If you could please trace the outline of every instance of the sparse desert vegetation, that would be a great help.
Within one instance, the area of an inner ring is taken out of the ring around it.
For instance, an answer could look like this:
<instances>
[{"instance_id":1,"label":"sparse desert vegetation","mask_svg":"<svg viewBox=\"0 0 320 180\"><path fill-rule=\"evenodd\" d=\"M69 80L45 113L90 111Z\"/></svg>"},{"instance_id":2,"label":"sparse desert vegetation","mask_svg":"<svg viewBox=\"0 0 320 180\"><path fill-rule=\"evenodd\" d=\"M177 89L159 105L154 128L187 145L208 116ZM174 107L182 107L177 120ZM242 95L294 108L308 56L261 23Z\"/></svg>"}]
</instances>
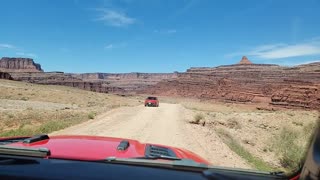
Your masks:
<instances>
[{"instance_id":1,"label":"sparse desert vegetation","mask_svg":"<svg viewBox=\"0 0 320 180\"><path fill-rule=\"evenodd\" d=\"M139 100L134 97L122 97L114 95L91 92L69 87L41 85L5 80L0 80L0 137L11 136L24 136L42 133L48 133L62 129L94 118L98 115L111 109L123 106L134 106L139 104Z\"/></svg>"},{"instance_id":2,"label":"sparse desert vegetation","mask_svg":"<svg viewBox=\"0 0 320 180\"><path fill-rule=\"evenodd\" d=\"M204 142L212 142L209 137L214 137L216 143L220 143L216 139L220 141L233 152L232 156L238 156L245 160L252 168L265 171L282 170L286 172L290 172L298 167L306 152L309 140L316 126L319 115L317 111L298 110L259 108L253 105L237 104L208 101L202 101L194 99L190 99L163 97L159 97L161 103L169 102L176 105L172 107L185 109L187 113L182 117L188 117L183 121L193 127L197 127L197 130L204 129L203 133L208 133L204 136L197 136L205 138ZM99 115L112 109L124 106L131 106L142 105L144 97L137 97L133 96L127 97L92 92L68 87L58 86L39 85L5 80L0 80L0 136L18 136L31 135L41 133L49 133L75 125L88 120L94 121ZM156 109L143 108L138 111L148 112L151 118L153 113L156 113ZM120 115L128 118L125 113ZM131 122L135 124L136 120ZM111 118L110 122L114 123ZM160 106L160 114L162 106Z\"/></svg>"},{"instance_id":3,"label":"sparse desert vegetation","mask_svg":"<svg viewBox=\"0 0 320 180\"><path fill-rule=\"evenodd\" d=\"M197 113L196 115L195 113L193 120L189 122L195 124L199 124L200 122L204 117L201 113Z\"/></svg>"},{"instance_id":4,"label":"sparse desert vegetation","mask_svg":"<svg viewBox=\"0 0 320 180\"><path fill-rule=\"evenodd\" d=\"M271 144L272 150L273 148L275 152L279 157L280 163L282 167L289 169L295 169L301 167L304 156L305 158L306 152L306 147L308 147L311 139L311 136L313 133L317 124L313 122L309 122L307 125L300 129L293 129L286 127L282 128L281 131L276 134L274 139ZM301 124L296 124L297 126L301 126Z\"/></svg>"},{"instance_id":5,"label":"sparse desert vegetation","mask_svg":"<svg viewBox=\"0 0 320 180\"><path fill-rule=\"evenodd\" d=\"M243 145L231 135L226 131L223 129L216 129L216 132L225 144L227 144L228 147L238 155L244 159L256 169L258 170L265 171L273 171L276 169L264 161L260 158L255 156L243 147Z\"/></svg>"},{"instance_id":6,"label":"sparse desert vegetation","mask_svg":"<svg viewBox=\"0 0 320 180\"><path fill-rule=\"evenodd\" d=\"M188 109L193 111L194 117L190 117L188 122L194 124L206 125L204 127L217 134L228 147L237 154L248 162L254 169L263 170L281 170L288 172L295 170L298 167L306 152L310 138L316 126L319 115L318 111L280 109L270 111L264 110L259 110L251 105L247 106L243 105L202 102L198 100L190 100L184 101L181 99L175 99L175 103L179 103ZM201 113L201 123L195 118Z\"/></svg>"}]
</instances>

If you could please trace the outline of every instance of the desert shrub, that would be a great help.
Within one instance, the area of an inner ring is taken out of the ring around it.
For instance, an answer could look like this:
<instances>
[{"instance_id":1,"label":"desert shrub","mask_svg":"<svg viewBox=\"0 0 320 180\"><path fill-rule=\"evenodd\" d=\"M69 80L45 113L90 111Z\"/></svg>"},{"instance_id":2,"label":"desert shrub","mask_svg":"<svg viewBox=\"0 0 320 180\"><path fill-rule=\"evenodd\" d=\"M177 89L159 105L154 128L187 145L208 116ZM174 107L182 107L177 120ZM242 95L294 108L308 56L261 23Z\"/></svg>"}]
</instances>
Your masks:
<instances>
[{"instance_id":1,"label":"desert shrub","mask_svg":"<svg viewBox=\"0 0 320 180\"><path fill-rule=\"evenodd\" d=\"M311 138L318 124L314 122L311 122L302 127L304 128L300 131L296 130L287 128L283 128L277 136L276 134L275 140L273 144L273 147L275 150L280 156L280 162L283 167L288 169L293 170L299 167L300 164L306 154L311 141Z\"/></svg>"},{"instance_id":2,"label":"desert shrub","mask_svg":"<svg viewBox=\"0 0 320 180\"><path fill-rule=\"evenodd\" d=\"M29 99L28 97L22 97L21 100L26 101L30 100Z\"/></svg>"},{"instance_id":3,"label":"desert shrub","mask_svg":"<svg viewBox=\"0 0 320 180\"><path fill-rule=\"evenodd\" d=\"M292 116L296 115L292 112L287 112L287 115Z\"/></svg>"},{"instance_id":4,"label":"desert shrub","mask_svg":"<svg viewBox=\"0 0 320 180\"><path fill-rule=\"evenodd\" d=\"M237 129L241 129L241 124L234 118L232 118L228 120L227 125L229 128Z\"/></svg>"},{"instance_id":5,"label":"desert shrub","mask_svg":"<svg viewBox=\"0 0 320 180\"><path fill-rule=\"evenodd\" d=\"M272 146L275 151L280 157L280 161L281 165L285 168L292 169L299 167L300 162L305 152L305 148L300 144L298 142L298 138L302 136L302 132L292 129L287 128L283 128L275 137L274 141Z\"/></svg>"},{"instance_id":6,"label":"desert shrub","mask_svg":"<svg viewBox=\"0 0 320 180\"><path fill-rule=\"evenodd\" d=\"M88 115L89 120L90 119L94 119L96 115L94 112L90 112Z\"/></svg>"},{"instance_id":7,"label":"desert shrub","mask_svg":"<svg viewBox=\"0 0 320 180\"><path fill-rule=\"evenodd\" d=\"M216 129L216 131L219 136L226 145L234 152L244 159L254 167L255 169L263 171L271 171L275 169L275 168L266 162L261 159L262 158L257 157L252 154L241 145L232 135L225 130L223 129Z\"/></svg>"},{"instance_id":8,"label":"desert shrub","mask_svg":"<svg viewBox=\"0 0 320 180\"><path fill-rule=\"evenodd\" d=\"M190 123L197 124L201 123L200 122L200 120L204 119L204 116L201 114L199 113L195 115L193 119Z\"/></svg>"},{"instance_id":9,"label":"desert shrub","mask_svg":"<svg viewBox=\"0 0 320 180\"><path fill-rule=\"evenodd\" d=\"M294 121L291 123L297 126L303 126L303 122Z\"/></svg>"}]
</instances>

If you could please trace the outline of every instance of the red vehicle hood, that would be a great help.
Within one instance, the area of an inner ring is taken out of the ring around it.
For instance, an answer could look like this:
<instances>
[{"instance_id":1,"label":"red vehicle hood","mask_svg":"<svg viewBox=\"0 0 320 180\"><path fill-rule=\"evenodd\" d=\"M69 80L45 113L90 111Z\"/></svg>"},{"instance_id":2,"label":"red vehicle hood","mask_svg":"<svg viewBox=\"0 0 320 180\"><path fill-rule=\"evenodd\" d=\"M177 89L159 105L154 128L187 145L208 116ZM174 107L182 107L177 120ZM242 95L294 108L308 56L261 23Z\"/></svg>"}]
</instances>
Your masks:
<instances>
[{"instance_id":1,"label":"red vehicle hood","mask_svg":"<svg viewBox=\"0 0 320 180\"><path fill-rule=\"evenodd\" d=\"M117 138L108 137L92 136L49 136L51 138L28 144L21 142L12 143L5 146L15 146L27 148L29 147L34 148L47 148L51 151L49 158L69 159L82 160L102 160L108 157L126 158L143 157L145 156L147 146L152 145L163 147L167 148L174 152L178 158L185 158L194 160L195 162L209 164L210 163L197 155L189 151L184 149L161 145L151 144L143 144L138 141L134 140ZM122 140L127 140L130 145L126 150L122 151L116 150Z\"/></svg>"}]
</instances>

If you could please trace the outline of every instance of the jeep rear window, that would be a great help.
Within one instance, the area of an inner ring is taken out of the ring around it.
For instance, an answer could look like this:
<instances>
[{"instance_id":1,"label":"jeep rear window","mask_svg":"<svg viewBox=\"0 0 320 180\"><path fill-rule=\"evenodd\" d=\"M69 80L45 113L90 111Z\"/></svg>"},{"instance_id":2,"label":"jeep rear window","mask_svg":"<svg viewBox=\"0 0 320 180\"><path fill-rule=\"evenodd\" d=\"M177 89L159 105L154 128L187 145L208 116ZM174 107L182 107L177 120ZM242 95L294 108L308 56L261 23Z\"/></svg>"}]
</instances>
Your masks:
<instances>
[{"instance_id":1,"label":"jeep rear window","mask_svg":"<svg viewBox=\"0 0 320 180\"><path fill-rule=\"evenodd\" d=\"M146 99L151 100L157 100L157 98L155 97L149 97Z\"/></svg>"}]
</instances>

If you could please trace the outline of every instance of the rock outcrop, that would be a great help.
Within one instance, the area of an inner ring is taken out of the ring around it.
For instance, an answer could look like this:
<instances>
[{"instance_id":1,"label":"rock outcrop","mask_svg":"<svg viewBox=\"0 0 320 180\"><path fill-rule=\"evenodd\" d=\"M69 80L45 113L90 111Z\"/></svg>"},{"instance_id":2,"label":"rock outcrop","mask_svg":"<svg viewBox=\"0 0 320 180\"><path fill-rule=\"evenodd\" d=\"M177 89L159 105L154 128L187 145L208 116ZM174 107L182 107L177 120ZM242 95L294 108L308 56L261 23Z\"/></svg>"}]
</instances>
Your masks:
<instances>
[{"instance_id":1,"label":"rock outcrop","mask_svg":"<svg viewBox=\"0 0 320 180\"><path fill-rule=\"evenodd\" d=\"M85 81L88 81L101 82L110 86L116 87L120 87L128 92L135 92L135 91L143 89L151 85L153 85L161 81L162 80L169 79L173 79L177 77L177 73L86 73L82 74L70 74L74 77L79 78Z\"/></svg>"},{"instance_id":2,"label":"rock outcrop","mask_svg":"<svg viewBox=\"0 0 320 180\"><path fill-rule=\"evenodd\" d=\"M135 93L172 96L193 97L207 100L214 99L229 102L267 104L284 107L297 108L320 109L320 62L290 67L283 67L271 64L254 64L244 56L238 64L213 67L203 67L191 68L183 73L112 73L91 73L77 74L58 72L43 72L39 64L34 63L32 59L24 58L2 58L0 61L0 78L22 81L39 84L60 85L69 86L97 92L122 94L129 93Z\"/></svg>"},{"instance_id":3,"label":"rock outcrop","mask_svg":"<svg viewBox=\"0 0 320 180\"><path fill-rule=\"evenodd\" d=\"M265 103L285 107L290 107L320 109L320 63L312 63L312 64L297 66L289 68L276 65L256 64L241 64L222 66L211 68L190 68L184 73L179 73L176 79L162 81L155 85L141 91L140 93L157 95L172 96L193 97L203 99L215 99L229 102L250 103Z\"/></svg>"},{"instance_id":4,"label":"rock outcrop","mask_svg":"<svg viewBox=\"0 0 320 180\"><path fill-rule=\"evenodd\" d=\"M28 58L11 58L3 57L0 61L0 71L10 73L8 74L0 74L0 78L9 78L9 76L14 80L40 84L57 85L62 85L69 86L92 91L106 93L131 93L157 83L162 80L167 79L173 78L177 75L174 73L107 73L88 73L80 74L66 73L57 71L53 72L43 72L40 65L33 62L33 60Z\"/></svg>"},{"instance_id":5,"label":"rock outcrop","mask_svg":"<svg viewBox=\"0 0 320 180\"><path fill-rule=\"evenodd\" d=\"M61 85L76 87L83 89L95 91L104 93L108 92L115 93L134 93L139 90L141 90L151 85L153 85L165 79L173 79L178 74L174 73L124 73L119 74L103 73L92 73L78 74L58 72L27 73L17 72L11 72L10 74L14 80L40 84Z\"/></svg>"},{"instance_id":6,"label":"rock outcrop","mask_svg":"<svg viewBox=\"0 0 320 180\"><path fill-rule=\"evenodd\" d=\"M241 64L253 64L251 61L250 62L246 56L243 56L240 62L238 63Z\"/></svg>"},{"instance_id":7,"label":"rock outcrop","mask_svg":"<svg viewBox=\"0 0 320 180\"><path fill-rule=\"evenodd\" d=\"M4 79L13 80L13 79L9 73L4 72L0 72L0 79Z\"/></svg>"},{"instance_id":8,"label":"rock outcrop","mask_svg":"<svg viewBox=\"0 0 320 180\"><path fill-rule=\"evenodd\" d=\"M57 85L68 86L96 92L107 93L112 93L121 94L125 93L125 90L119 87L117 87L109 86L101 82L95 81L84 81L83 79L72 76L72 74L66 74L62 72L34 73L29 73L15 72L9 74L12 76L13 80L22 81L32 83L50 85Z\"/></svg>"},{"instance_id":9,"label":"rock outcrop","mask_svg":"<svg viewBox=\"0 0 320 180\"><path fill-rule=\"evenodd\" d=\"M29 58L14 58L4 57L0 59L0 71L5 72L43 72L43 70L41 68L40 64L34 63L33 59Z\"/></svg>"}]
</instances>

